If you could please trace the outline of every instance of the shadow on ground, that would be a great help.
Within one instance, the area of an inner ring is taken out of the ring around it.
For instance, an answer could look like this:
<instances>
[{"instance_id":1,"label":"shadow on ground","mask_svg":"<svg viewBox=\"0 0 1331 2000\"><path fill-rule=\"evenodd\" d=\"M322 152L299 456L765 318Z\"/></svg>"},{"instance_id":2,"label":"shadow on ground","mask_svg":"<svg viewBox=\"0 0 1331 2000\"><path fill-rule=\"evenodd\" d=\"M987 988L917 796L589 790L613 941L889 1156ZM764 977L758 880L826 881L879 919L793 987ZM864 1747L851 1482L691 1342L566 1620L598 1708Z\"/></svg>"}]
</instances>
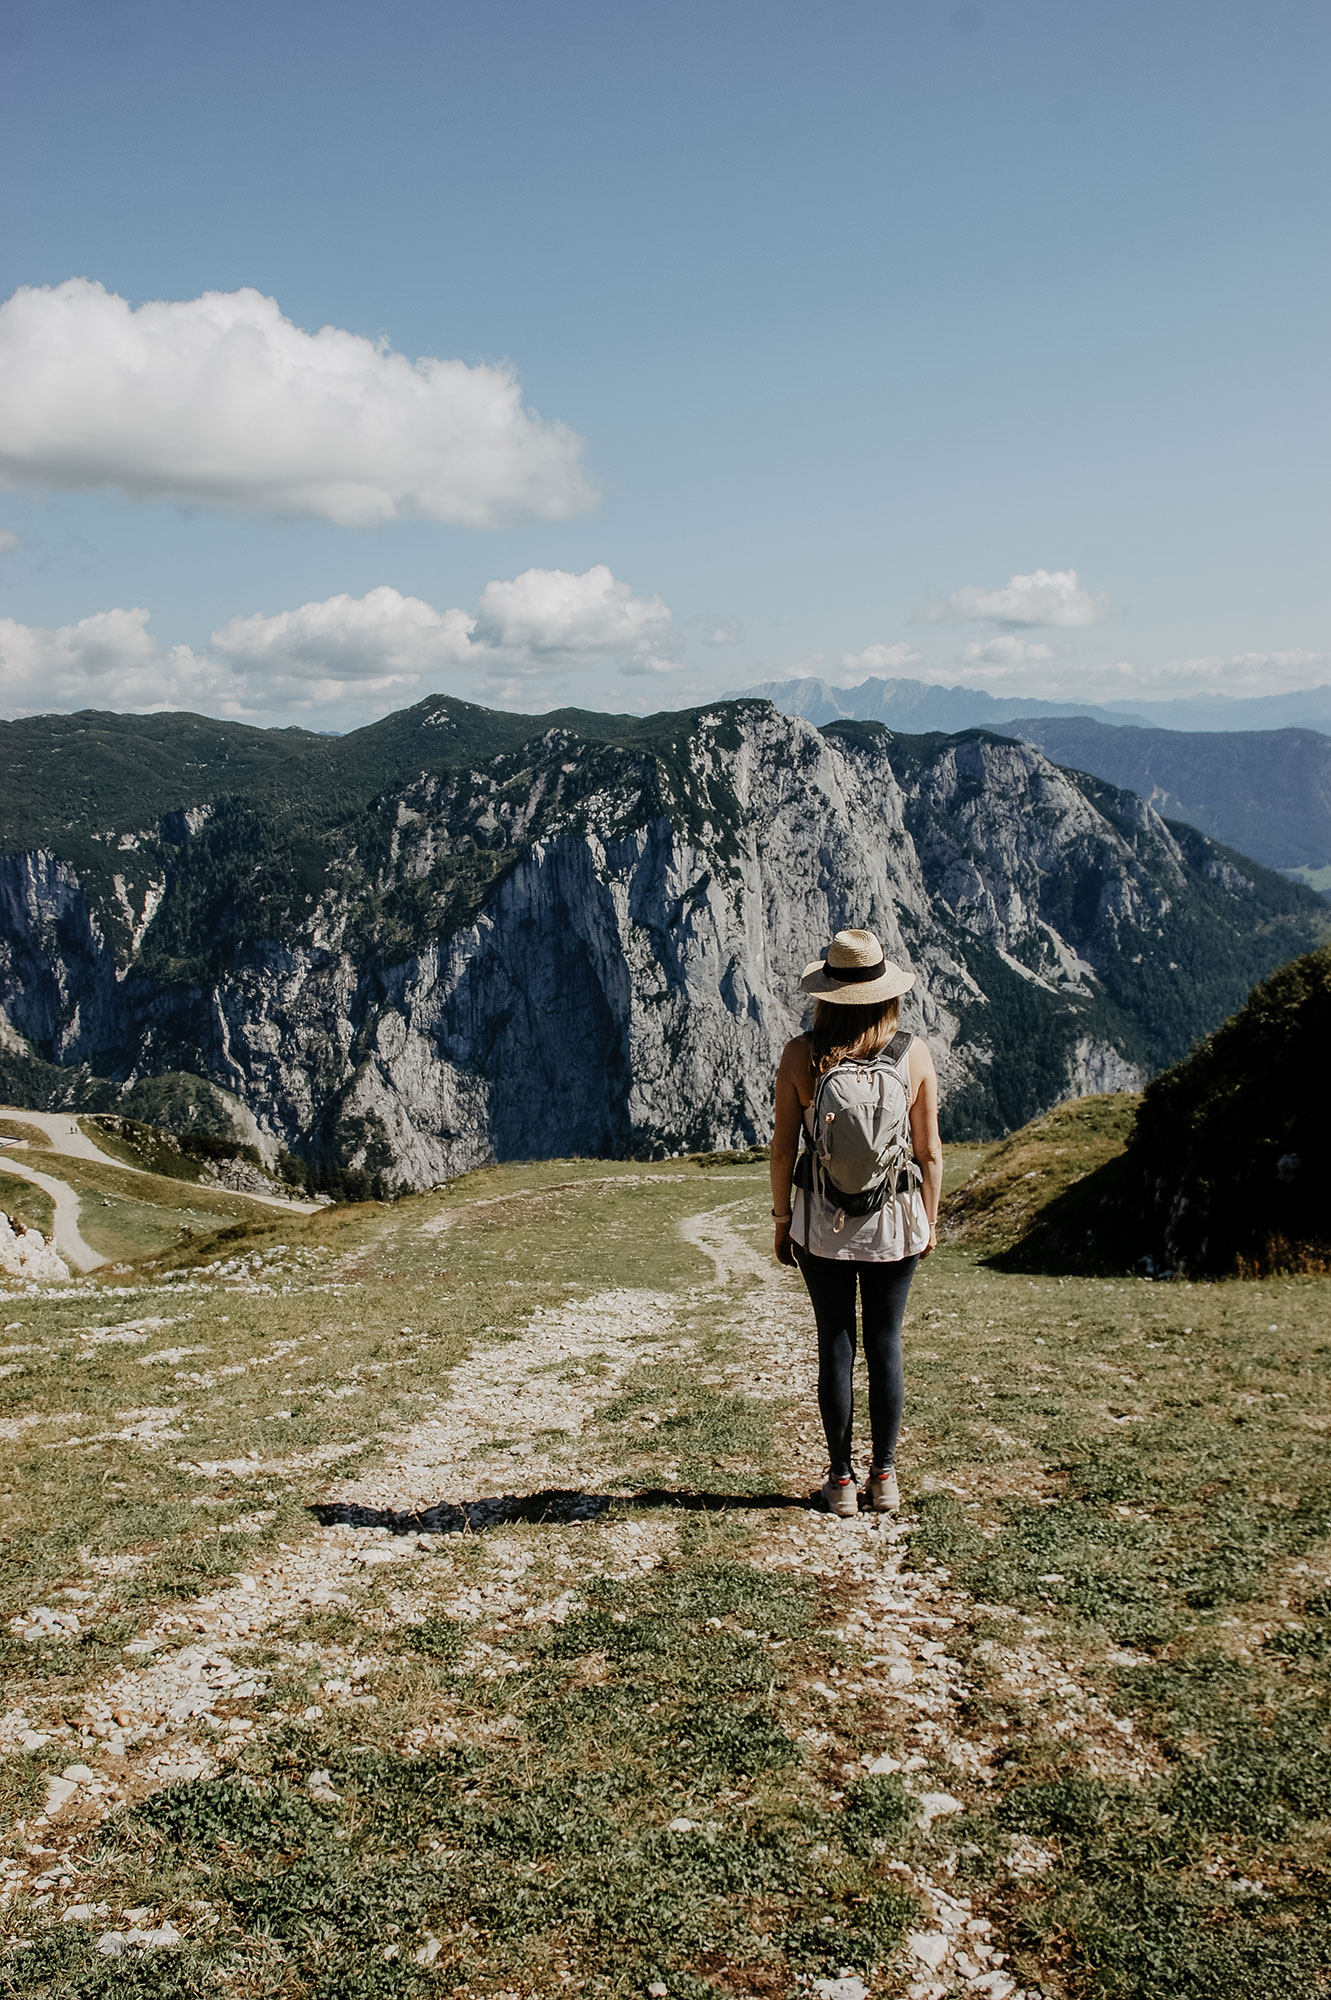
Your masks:
<instances>
[{"instance_id":1,"label":"shadow on ground","mask_svg":"<svg viewBox=\"0 0 1331 2000\"><path fill-rule=\"evenodd\" d=\"M626 1495L590 1493L574 1489L548 1489L528 1495L505 1495L455 1503L444 1502L410 1512L348 1503L317 1503L308 1510L322 1526L348 1525L360 1528L385 1528L394 1534L455 1534L477 1532L516 1522L559 1524L600 1518L614 1512L668 1508L691 1512L790 1509L808 1510L809 1499L771 1491L753 1494L716 1493L674 1488L653 1488Z\"/></svg>"}]
</instances>

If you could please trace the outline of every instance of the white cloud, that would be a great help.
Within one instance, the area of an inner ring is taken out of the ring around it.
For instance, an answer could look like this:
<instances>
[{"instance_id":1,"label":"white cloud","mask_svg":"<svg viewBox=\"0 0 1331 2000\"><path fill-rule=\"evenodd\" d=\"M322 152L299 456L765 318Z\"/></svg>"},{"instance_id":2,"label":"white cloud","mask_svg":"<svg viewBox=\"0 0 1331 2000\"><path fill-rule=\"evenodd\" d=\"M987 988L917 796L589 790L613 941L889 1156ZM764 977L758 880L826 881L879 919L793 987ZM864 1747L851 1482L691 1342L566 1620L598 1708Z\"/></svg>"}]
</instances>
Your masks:
<instances>
[{"instance_id":1,"label":"white cloud","mask_svg":"<svg viewBox=\"0 0 1331 2000\"><path fill-rule=\"evenodd\" d=\"M404 596L389 586L379 586L358 600L344 593L272 616L237 617L212 635L211 644L232 666L252 676L413 685L422 674L449 672L469 663L474 650L469 637L476 621L461 610L437 611L424 600Z\"/></svg>"},{"instance_id":2,"label":"white cloud","mask_svg":"<svg viewBox=\"0 0 1331 2000\"><path fill-rule=\"evenodd\" d=\"M1031 642L1007 633L984 641L972 641L965 646L962 658L968 664L989 666L1004 670L1034 662L1048 661L1055 657L1052 648L1042 642Z\"/></svg>"},{"instance_id":3,"label":"white cloud","mask_svg":"<svg viewBox=\"0 0 1331 2000\"><path fill-rule=\"evenodd\" d=\"M899 641L890 645L874 644L858 654L843 655L841 668L834 678L834 684L849 685L852 677L881 674L898 674L903 668L920 663L921 655L906 642Z\"/></svg>"},{"instance_id":4,"label":"white cloud","mask_svg":"<svg viewBox=\"0 0 1331 2000\"><path fill-rule=\"evenodd\" d=\"M737 617L729 616L705 622L711 628L704 633L703 643L709 646L716 647L743 644L745 637L745 631L742 623Z\"/></svg>"},{"instance_id":5,"label":"white cloud","mask_svg":"<svg viewBox=\"0 0 1331 2000\"><path fill-rule=\"evenodd\" d=\"M520 384L510 367L427 357L414 361L380 343L332 326L310 335L282 315L275 301L251 289L132 307L97 284L75 278L55 287L21 288L0 309L0 479L61 489L114 488L132 498L318 518L360 528L413 516L486 529L525 517L561 520L590 506L591 495L579 466L581 442L566 425L544 421L523 406Z\"/></svg>"},{"instance_id":6,"label":"white cloud","mask_svg":"<svg viewBox=\"0 0 1331 2000\"><path fill-rule=\"evenodd\" d=\"M318 726L344 726L413 702L443 683L473 698L510 705L534 698L533 680L559 689L574 671L609 667L628 676L676 670L671 614L660 598L638 598L602 564L583 574L530 570L510 582L493 582L482 592L478 614L435 607L383 585L356 599L345 593L275 614L236 617L212 634L206 651L161 646L148 629L148 611L116 609L55 630L0 619L0 715L95 706L141 711L188 707L255 721L289 717Z\"/></svg>"},{"instance_id":7,"label":"white cloud","mask_svg":"<svg viewBox=\"0 0 1331 2000\"><path fill-rule=\"evenodd\" d=\"M1100 621L1107 613L1107 599L1101 594L1092 594L1080 587L1076 570L1054 571L1039 569L1027 575L1014 575L1004 587L986 591L968 585L952 593L941 605L935 606L926 614L933 622L960 621L988 621L1011 627L1083 627Z\"/></svg>"},{"instance_id":8,"label":"white cloud","mask_svg":"<svg viewBox=\"0 0 1331 2000\"><path fill-rule=\"evenodd\" d=\"M1226 656L1214 655L1169 662L1141 673L1142 689L1163 695L1209 692L1242 695L1292 691L1309 685L1310 671L1325 673L1329 664L1326 655L1299 649L1268 653L1248 652Z\"/></svg>"},{"instance_id":9,"label":"white cloud","mask_svg":"<svg viewBox=\"0 0 1331 2000\"><path fill-rule=\"evenodd\" d=\"M0 559L16 550L20 545L20 537L15 533L9 530L0 530Z\"/></svg>"},{"instance_id":10,"label":"white cloud","mask_svg":"<svg viewBox=\"0 0 1331 2000\"><path fill-rule=\"evenodd\" d=\"M229 671L181 646L163 649L147 631L149 613L141 608L104 611L59 628L35 627L0 618L0 714L11 716L95 707L140 711L187 708L226 715L245 713L243 688Z\"/></svg>"},{"instance_id":11,"label":"white cloud","mask_svg":"<svg viewBox=\"0 0 1331 2000\"><path fill-rule=\"evenodd\" d=\"M964 677L992 688L997 682L1004 693L1039 699L1102 701L1154 700L1205 694L1241 696L1287 692L1307 688L1326 675L1330 663L1324 655L1297 649L1283 652L1203 656L1146 667L1128 661L1064 662L1041 671L1040 653L1052 658L1051 649L1036 647L1009 656L997 650L1011 643L1002 638L965 649Z\"/></svg>"},{"instance_id":12,"label":"white cloud","mask_svg":"<svg viewBox=\"0 0 1331 2000\"><path fill-rule=\"evenodd\" d=\"M670 671L680 665L673 640L671 613L659 596L639 598L603 564L581 574L557 570L528 569L510 582L490 582L481 594L475 628L478 649L495 655L495 666L532 673L562 662L585 663L614 656L623 673Z\"/></svg>"}]
</instances>

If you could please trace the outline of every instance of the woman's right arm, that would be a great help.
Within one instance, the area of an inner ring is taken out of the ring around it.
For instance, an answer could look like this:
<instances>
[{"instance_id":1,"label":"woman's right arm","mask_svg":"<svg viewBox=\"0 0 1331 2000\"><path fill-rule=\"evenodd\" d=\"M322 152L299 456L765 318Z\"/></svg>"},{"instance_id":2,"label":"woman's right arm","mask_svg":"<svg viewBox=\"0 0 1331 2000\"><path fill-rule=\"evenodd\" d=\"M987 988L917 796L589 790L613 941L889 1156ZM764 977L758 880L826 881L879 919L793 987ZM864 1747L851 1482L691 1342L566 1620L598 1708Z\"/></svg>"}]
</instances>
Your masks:
<instances>
[{"instance_id":1,"label":"woman's right arm","mask_svg":"<svg viewBox=\"0 0 1331 2000\"><path fill-rule=\"evenodd\" d=\"M792 1177L799 1145L802 1105L795 1078L808 1066L804 1040L797 1038L786 1045L779 1068L776 1085L773 1137L770 1156L770 1170L774 1227L774 1252L779 1262L789 1265L795 1262L790 1241Z\"/></svg>"},{"instance_id":2,"label":"woman's right arm","mask_svg":"<svg viewBox=\"0 0 1331 2000\"><path fill-rule=\"evenodd\" d=\"M928 1245L922 1254L927 1256L937 1244L937 1219L942 1186L943 1157L938 1125L938 1090L936 1070L931 1053L922 1039L917 1038L910 1049L910 1065L914 1091L909 1116L914 1155L922 1170L921 1190L930 1230Z\"/></svg>"}]
</instances>

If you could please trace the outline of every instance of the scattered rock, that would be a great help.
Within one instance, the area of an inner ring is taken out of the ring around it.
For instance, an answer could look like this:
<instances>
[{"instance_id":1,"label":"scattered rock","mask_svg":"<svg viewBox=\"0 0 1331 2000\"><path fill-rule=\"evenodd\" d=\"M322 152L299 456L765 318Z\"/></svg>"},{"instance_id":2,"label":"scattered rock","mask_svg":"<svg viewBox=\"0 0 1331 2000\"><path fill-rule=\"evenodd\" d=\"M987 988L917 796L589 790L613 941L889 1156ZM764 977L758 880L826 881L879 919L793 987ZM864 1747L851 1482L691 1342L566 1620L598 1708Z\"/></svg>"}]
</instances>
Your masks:
<instances>
[{"instance_id":1,"label":"scattered rock","mask_svg":"<svg viewBox=\"0 0 1331 2000\"><path fill-rule=\"evenodd\" d=\"M56 1610L46 1606L35 1606L9 1621L8 1629L16 1636L31 1644L52 1640L63 1641L77 1636L80 1626L78 1614L72 1610Z\"/></svg>"},{"instance_id":2,"label":"scattered rock","mask_svg":"<svg viewBox=\"0 0 1331 2000\"><path fill-rule=\"evenodd\" d=\"M52 1242L48 1243L41 1233L11 1219L5 1211L0 1211L0 1273L36 1284L70 1281L71 1273Z\"/></svg>"},{"instance_id":3,"label":"scattered rock","mask_svg":"<svg viewBox=\"0 0 1331 2000\"><path fill-rule=\"evenodd\" d=\"M936 1971L946 1957L950 1948L947 1936L941 1933L911 1933L906 1936L905 1944L912 1957L931 1971Z\"/></svg>"},{"instance_id":4,"label":"scattered rock","mask_svg":"<svg viewBox=\"0 0 1331 2000\"><path fill-rule=\"evenodd\" d=\"M920 1812L918 1823L922 1828L928 1828L935 1819L965 1810L962 1802L949 1794L941 1792L932 1792L922 1795L919 1799Z\"/></svg>"}]
</instances>

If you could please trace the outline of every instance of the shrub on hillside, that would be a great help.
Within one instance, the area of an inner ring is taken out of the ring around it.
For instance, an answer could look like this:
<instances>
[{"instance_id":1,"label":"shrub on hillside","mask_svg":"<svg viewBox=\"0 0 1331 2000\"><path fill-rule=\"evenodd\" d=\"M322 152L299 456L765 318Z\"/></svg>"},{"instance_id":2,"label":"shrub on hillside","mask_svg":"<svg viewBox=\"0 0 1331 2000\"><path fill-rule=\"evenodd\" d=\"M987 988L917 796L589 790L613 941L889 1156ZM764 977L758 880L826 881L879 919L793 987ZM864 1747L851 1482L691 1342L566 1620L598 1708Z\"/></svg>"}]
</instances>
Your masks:
<instances>
[{"instance_id":1,"label":"shrub on hillside","mask_svg":"<svg viewBox=\"0 0 1331 2000\"><path fill-rule=\"evenodd\" d=\"M1195 1276L1331 1270L1331 1058L1331 946L1324 946L1282 968L1254 990L1241 1009L1179 1063L1153 1081L1144 1094L1126 1161L1141 1189L1148 1248L1160 1265Z\"/></svg>"}]
</instances>

